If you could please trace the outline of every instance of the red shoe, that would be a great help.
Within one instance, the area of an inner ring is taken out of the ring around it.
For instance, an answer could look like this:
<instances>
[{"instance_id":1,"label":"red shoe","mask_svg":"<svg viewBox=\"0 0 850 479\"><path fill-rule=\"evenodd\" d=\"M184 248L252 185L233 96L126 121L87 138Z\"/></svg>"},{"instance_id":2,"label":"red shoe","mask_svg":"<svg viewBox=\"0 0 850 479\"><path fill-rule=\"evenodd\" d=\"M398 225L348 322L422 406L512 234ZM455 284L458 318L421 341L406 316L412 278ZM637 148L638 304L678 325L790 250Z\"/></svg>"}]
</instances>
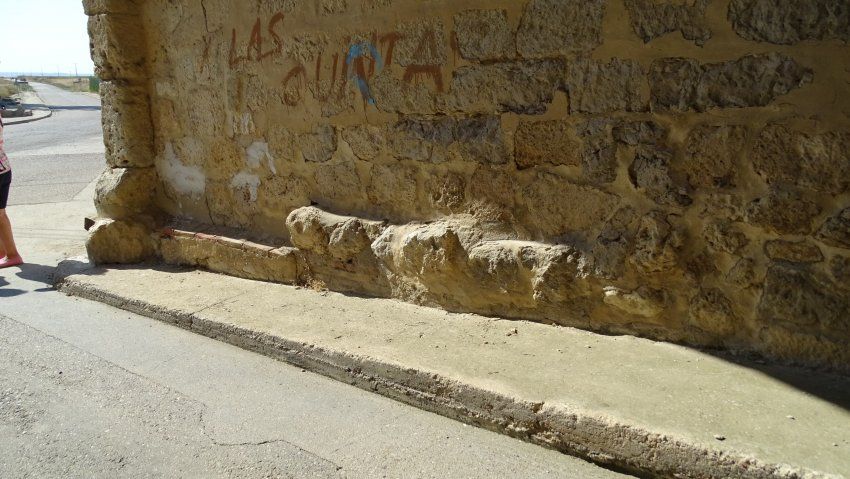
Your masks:
<instances>
[{"instance_id":1,"label":"red shoe","mask_svg":"<svg viewBox=\"0 0 850 479\"><path fill-rule=\"evenodd\" d=\"M24 262L22 257L18 256L11 259L5 256L0 262L0 269L2 269L22 265Z\"/></svg>"}]
</instances>

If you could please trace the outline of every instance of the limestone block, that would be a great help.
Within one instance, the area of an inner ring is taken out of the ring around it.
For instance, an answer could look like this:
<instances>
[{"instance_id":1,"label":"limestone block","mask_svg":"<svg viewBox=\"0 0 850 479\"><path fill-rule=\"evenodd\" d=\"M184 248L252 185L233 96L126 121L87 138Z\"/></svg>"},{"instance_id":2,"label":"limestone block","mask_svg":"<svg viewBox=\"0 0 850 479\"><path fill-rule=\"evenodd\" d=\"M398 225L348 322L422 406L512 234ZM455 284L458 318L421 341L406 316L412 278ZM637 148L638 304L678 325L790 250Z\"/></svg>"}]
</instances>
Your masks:
<instances>
[{"instance_id":1,"label":"limestone block","mask_svg":"<svg viewBox=\"0 0 850 479\"><path fill-rule=\"evenodd\" d=\"M320 163L330 160L337 148L337 134L335 128L329 125L321 125L312 133L299 135L298 140L304 160L308 162L315 162Z\"/></svg>"},{"instance_id":2,"label":"limestone block","mask_svg":"<svg viewBox=\"0 0 850 479\"><path fill-rule=\"evenodd\" d=\"M382 211L401 216L409 216L420 208L417 203L418 197L417 177L419 171L417 166L393 164L391 165L374 165L371 170L371 182L367 195L372 203Z\"/></svg>"},{"instance_id":3,"label":"limestone block","mask_svg":"<svg viewBox=\"0 0 850 479\"><path fill-rule=\"evenodd\" d=\"M593 50L602 43L602 23L606 2L602 0L531 0L525 5L517 37L517 49L524 58L548 57L586 52Z\"/></svg>"},{"instance_id":4,"label":"limestone block","mask_svg":"<svg viewBox=\"0 0 850 479\"><path fill-rule=\"evenodd\" d=\"M503 170L483 166L475 170L470 180L470 199L477 203L481 202L499 208L507 210L515 205L515 198L517 190L517 184L510 174Z\"/></svg>"},{"instance_id":5,"label":"limestone block","mask_svg":"<svg viewBox=\"0 0 850 479\"><path fill-rule=\"evenodd\" d=\"M612 135L612 122L602 118L594 118L577 127L579 137L583 140L584 145L581 154L582 175L592 183L600 184L610 183L616 180L618 164L617 157L617 146Z\"/></svg>"},{"instance_id":6,"label":"limestone block","mask_svg":"<svg viewBox=\"0 0 850 479\"><path fill-rule=\"evenodd\" d=\"M723 336L733 335L739 325L733 311L731 301L717 288L702 290L689 301L689 323L701 330Z\"/></svg>"},{"instance_id":7,"label":"limestone block","mask_svg":"<svg viewBox=\"0 0 850 479\"><path fill-rule=\"evenodd\" d=\"M554 93L563 83L564 62L559 60L532 61L502 62L483 65L465 66L455 70L451 85L451 89L445 100L447 106L450 110L464 112L499 113L510 112L521 114L543 114L554 97Z\"/></svg>"},{"instance_id":8,"label":"limestone block","mask_svg":"<svg viewBox=\"0 0 850 479\"><path fill-rule=\"evenodd\" d=\"M820 330L829 332L833 335L842 335L846 340L850 327L850 317L847 313L850 309L850 295L839 289L828 278L808 270L777 264L768 269L763 294L758 306L758 313L761 320L767 323L782 323L799 330Z\"/></svg>"},{"instance_id":9,"label":"limestone block","mask_svg":"<svg viewBox=\"0 0 850 479\"><path fill-rule=\"evenodd\" d=\"M102 102L102 121L107 163L112 167L148 167L153 165L155 156L153 150L153 128L147 93L144 88L131 86L118 82L106 81L101 83L100 89Z\"/></svg>"},{"instance_id":10,"label":"limestone block","mask_svg":"<svg viewBox=\"0 0 850 479\"><path fill-rule=\"evenodd\" d=\"M327 203L331 206L338 207L350 207L351 203L365 198L364 181L360 176L352 160L339 163L331 162L322 164L314 170L314 182L322 187L319 191L314 191L310 198Z\"/></svg>"},{"instance_id":11,"label":"limestone block","mask_svg":"<svg viewBox=\"0 0 850 479\"><path fill-rule=\"evenodd\" d=\"M703 111L714 108L736 108L766 106L777 98L801 87L812 80L812 71L789 57L778 53L746 55L736 60L719 63L701 64L696 60L684 58L670 58L658 60L651 65L649 76L652 109L657 111L676 110L692 110Z\"/></svg>"},{"instance_id":12,"label":"limestone block","mask_svg":"<svg viewBox=\"0 0 850 479\"><path fill-rule=\"evenodd\" d=\"M375 159L384 149L387 143L387 140L383 129L372 125L356 125L341 130L341 137L349 146L353 152L359 159L367 161Z\"/></svg>"},{"instance_id":13,"label":"limestone block","mask_svg":"<svg viewBox=\"0 0 850 479\"><path fill-rule=\"evenodd\" d=\"M436 222L427 225L415 224L389 227L372 244L372 249L376 256L394 271L411 279L428 283L434 280L444 283L445 275L456 274L458 267L466 262L466 254L456 230L447 222ZM450 282L444 285L450 287Z\"/></svg>"},{"instance_id":14,"label":"limestone block","mask_svg":"<svg viewBox=\"0 0 850 479\"><path fill-rule=\"evenodd\" d=\"M467 10L454 15L454 26L459 52L464 59L481 61L502 60L516 57L516 47L513 32L508 23L507 12L503 10Z\"/></svg>"},{"instance_id":15,"label":"limestone block","mask_svg":"<svg viewBox=\"0 0 850 479\"><path fill-rule=\"evenodd\" d=\"M468 161L497 164L502 164L508 162L508 154L501 129L500 117L491 115L480 115L459 119L444 117L432 120L403 119L391 127L388 133L390 147L395 158L435 163L440 163L451 160Z\"/></svg>"},{"instance_id":16,"label":"limestone block","mask_svg":"<svg viewBox=\"0 0 850 479\"><path fill-rule=\"evenodd\" d=\"M568 122L559 120L538 122L528 121L522 121L519 125L514 138L516 162L519 169L524 169L546 164L577 166L581 163L580 153L582 145L577 136L574 127Z\"/></svg>"},{"instance_id":17,"label":"limestone block","mask_svg":"<svg viewBox=\"0 0 850 479\"><path fill-rule=\"evenodd\" d=\"M146 48L143 27L138 17L129 15L100 15L89 16L88 29L91 42L91 55L94 62L96 75L103 80L131 80L140 81L146 77L145 64L145 56Z\"/></svg>"},{"instance_id":18,"label":"limestone block","mask_svg":"<svg viewBox=\"0 0 850 479\"><path fill-rule=\"evenodd\" d=\"M783 125L770 125L761 132L753 148L751 156L755 171L769 184L793 184L799 187L838 195L850 188L850 133L840 132L829 132L817 134L809 134L795 130Z\"/></svg>"},{"instance_id":19,"label":"limestone block","mask_svg":"<svg viewBox=\"0 0 850 479\"><path fill-rule=\"evenodd\" d=\"M471 275L476 284L476 288L482 288L501 295L506 295L512 297L507 302L523 304L529 306L528 301L532 299L533 295L528 265L523 264L523 255L517 242L499 241L487 241L474 246L468 253L468 264Z\"/></svg>"},{"instance_id":20,"label":"limestone block","mask_svg":"<svg viewBox=\"0 0 850 479\"><path fill-rule=\"evenodd\" d=\"M737 33L745 39L787 45L795 44L807 40L835 40L850 41L850 8L846 2L829 0L784 1L779 0L732 0L729 6L728 17Z\"/></svg>"},{"instance_id":21,"label":"limestone block","mask_svg":"<svg viewBox=\"0 0 850 479\"><path fill-rule=\"evenodd\" d=\"M688 195L685 187L671 176L670 165L674 155L667 150L648 147L642 147L637 150L634 160L629 168L629 172L632 184L658 204L668 206L688 206L693 202Z\"/></svg>"},{"instance_id":22,"label":"limestone block","mask_svg":"<svg viewBox=\"0 0 850 479\"><path fill-rule=\"evenodd\" d=\"M817 234L818 238L825 243L832 246L850 249L850 208L846 208L834 216L829 218L820 228Z\"/></svg>"},{"instance_id":23,"label":"limestone block","mask_svg":"<svg viewBox=\"0 0 850 479\"><path fill-rule=\"evenodd\" d=\"M681 235L665 217L662 213L655 211L641 218L636 236L634 254L628 259L639 271L649 274L670 271L678 265L678 257L683 241Z\"/></svg>"},{"instance_id":24,"label":"limestone block","mask_svg":"<svg viewBox=\"0 0 850 479\"><path fill-rule=\"evenodd\" d=\"M706 9L710 0L698 0L687 2L674 1L638 0L626 0L626 7L629 13L631 26L636 34L646 43L671 32L680 31L685 39L694 41L697 45L702 46L711 38L712 34L705 17Z\"/></svg>"},{"instance_id":25,"label":"limestone block","mask_svg":"<svg viewBox=\"0 0 850 479\"><path fill-rule=\"evenodd\" d=\"M609 216L615 211L620 201L618 196L596 188L577 184L557 175L551 174L540 174L537 179L524 189L522 198L527 209L531 226L546 235L556 236L571 232L585 232L589 230L600 229Z\"/></svg>"},{"instance_id":26,"label":"limestone block","mask_svg":"<svg viewBox=\"0 0 850 479\"><path fill-rule=\"evenodd\" d=\"M370 86L376 107L381 111L391 113L397 113L407 115L424 115L441 113L444 108L441 94L425 82L408 82L394 76L391 69L387 68L371 79Z\"/></svg>"},{"instance_id":27,"label":"limestone block","mask_svg":"<svg viewBox=\"0 0 850 479\"><path fill-rule=\"evenodd\" d=\"M760 281L757 275L756 268L756 262L750 258L740 258L726 274L725 279L731 284L743 289L748 289L760 285Z\"/></svg>"},{"instance_id":28,"label":"limestone block","mask_svg":"<svg viewBox=\"0 0 850 479\"><path fill-rule=\"evenodd\" d=\"M686 175L690 184L694 188L712 188L734 186L736 179L735 175L737 162L745 147L747 138L747 130L744 126L726 125L700 125L692 130L687 139L686 146L681 168Z\"/></svg>"},{"instance_id":29,"label":"limestone block","mask_svg":"<svg viewBox=\"0 0 850 479\"><path fill-rule=\"evenodd\" d=\"M748 245L749 239L730 222L724 219L717 219L706 224L703 230L703 236L707 245L715 251L735 254Z\"/></svg>"},{"instance_id":30,"label":"limestone block","mask_svg":"<svg viewBox=\"0 0 850 479\"><path fill-rule=\"evenodd\" d=\"M590 280L592 259L569 245L548 245L544 247L527 248L523 253L529 260L533 260L534 268L533 284L535 300L542 303L555 304L564 308L572 314L588 314L587 307L588 303L598 301L596 298L589 299L594 293Z\"/></svg>"},{"instance_id":31,"label":"limestone block","mask_svg":"<svg viewBox=\"0 0 850 479\"><path fill-rule=\"evenodd\" d=\"M748 205L745 214L746 221L752 224L780 234L811 234L813 219L821 212L821 208L816 204L804 198L796 191L789 189L774 189L765 196L754 201Z\"/></svg>"},{"instance_id":32,"label":"limestone block","mask_svg":"<svg viewBox=\"0 0 850 479\"><path fill-rule=\"evenodd\" d=\"M445 173L429 175L426 181L426 188L431 204L436 208L440 210L451 212L457 211L466 202L466 188L467 182L463 175L452 172L445 172Z\"/></svg>"},{"instance_id":33,"label":"limestone block","mask_svg":"<svg viewBox=\"0 0 850 479\"><path fill-rule=\"evenodd\" d=\"M835 281L845 289L850 289L850 256L835 255L830 262L829 268Z\"/></svg>"},{"instance_id":34,"label":"limestone block","mask_svg":"<svg viewBox=\"0 0 850 479\"><path fill-rule=\"evenodd\" d=\"M442 65L446 63L449 49L444 24L438 19L432 18L404 23L398 26L397 30L401 37L395 47L393 55L393 62L405 67L413 65L425 66Z\"/></svg>"},{"instance_id":35,"label":"limestone block","mask_svg":"<svg viewBox=\"0 0 850 479\"><path fill-rule=\"evenodd\" d=\"M768 258L775 261L782 261L796 263L817 263L824 260L823 254L818 246L806 240L798 241L773 240L765 243L765 253Z\"/></svg>"},{"instance_id":36,"label":"limestone block","mask_svg":"<svg viewBox=\"0 0 850 479\"><path fill-rule=\"evenodd\" d=\"M287 218L286 222L293 245L300 249L321 255L328 254L341 261L349 260L368 250L372 241L380 235L384 227L380 222L369 221L354 217L343 216L332 214L312 206L297 209L291 212Z\"/></svg>"},{"instance_id":37,"label":"limestone block","mask_svg":"<svg viewBox=\"0 0 850 479\"><path fill-rule=\"evenodd\" d=\"M629 291L614 287L606 287L604 290L604 303L628 314L641 317L650 318L656 317L662 313L664 308L663 297L662 292L649 289L645 287L641 287L633 291Z\"/></svg>"},{"instance_id":38,"label":"limestone block","mask_svg":"<svg viewBox=\"0 0 850 479\"><path fill-rule=\"evenodd\" d=\"M292 284L299 281L299 265L302 261L296 249L283 247L276 249L250 245L243 241L215 238L203 238L176 236L163 238L161 242L161 256L166 263L186 266L201 267L212 271L248 279Z\"/></svg>"},{"instance_id":39,"label":"limestone block","mask_svg":"<svg viewBox=\"0 0 850 479\"><path fill-rule=\"evenodd\" d=\"M623 121L613 126L612 131L613 138L618 142L629 146L650 145L650 146L664 144L668 135L668 129L662 125L650 120L640 120L636 121Z\"/></svg>"},{"instance_id":40,"label":"limestone block","mask_svg":"<svg viewBox=\"0 0 850 479\"><path fill-rule=\"evenodd\" d=\"M615 59L607 62L583 59L569 62L566 75L566 87L569 94L570 108L571 113L600 113L624 111L638 112L647 110L648 100L645 87L645 73L638 61Z\"/></svg>"},{"instance_id":41,"label":"limestone block","mask_svg":"<svg viewBox=\"0 0 850 479\"><path fill-rule=\"evenodd\" d=\"M123 219L130 218L139 214L149 213L152 206L151 202L156 188L157 180L157 174L154 168L107 168L99 178L96 186L95 203L99 215L115 219Z\"/></svg>"},{"instance_id":42,"label":"limestone block","mask_svg":"<svg viewBox=\"0 0 850 479\"><path fill-rule=\"evenodd\" d=\"M89 235L86 245L88 256L91 262L95 264L129 264L143 262L153 257L156 253L156 243L149 229L146 225L136 222L106 219L100 219L89 231Z\"/></svg>"},{"instance_id":43,"label":"limestone block","mask_svg":"<svg viewBox=\"0 0 850 479\"><path fill-rule=\"evenodd\" d=\"M276 175L261 181L258 188L257 201L259 207L268 217L279 217L296 209L310 204L309 186L302 177L294 175Z\"/></svg>"}]
</instances>

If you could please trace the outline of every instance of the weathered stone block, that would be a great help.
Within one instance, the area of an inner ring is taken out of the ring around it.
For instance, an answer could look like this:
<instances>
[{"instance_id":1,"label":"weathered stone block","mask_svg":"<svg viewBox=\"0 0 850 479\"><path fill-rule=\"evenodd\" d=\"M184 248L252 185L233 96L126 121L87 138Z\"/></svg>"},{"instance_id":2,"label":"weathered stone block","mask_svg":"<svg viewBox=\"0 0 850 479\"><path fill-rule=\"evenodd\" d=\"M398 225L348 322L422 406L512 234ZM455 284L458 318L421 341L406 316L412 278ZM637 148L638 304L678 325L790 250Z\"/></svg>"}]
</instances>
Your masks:
<instances>
[{"instance_id":1,"label":"weathered stone block","mask_svg":"<svg viewBox=\"0 0 850 479\"><path fill-rule=\"evenodd\" d=\"M557 60L507 62L463 67L455 71L451 86L451 90L445 101L450 110L465 112L539 114L544 113L554 97L554 93L563 83L564 62Z\"/></svg>"},{"instance_id":2,"label":"weathered stone block","mask_svg":"<svg viewBox=\"0 0 850 479\"><path fill-rule=\"evenodd\" d=\"M835 194L839 194L850 188L850 133L838 132L830 132L818 134L809 134L794 130L784 125L771 125L763 129L753 148L751 157L755 171L770 184L792 184L803 188Z\"/></svg>"},{"instance_id":3,"label":"weathered stone block","mask_svg":"<svg viewBox=\"0 0 850 479\"><path fill-rule=\"evenodd\" d=\"M427 180L426 187L431 204L441 210L446 210L450 212L456 211L463 205L466 200L466 181L464 177L457 173L447 172L442 174L430 175Z\"/></svg>"},{"instance_id":4,"label":"weathered stone block","mask_svg":"<svg viewBox=\"0 0 850 479\"><path fill-rule=\"evenodd\" d=\"M516 49L513 31L508 24L507 12L503 10L466 10L454 16L455 31L458 49L463 59L481 61L510 59L516 56Z\"/></svg>"},{"instance_id":5,"label":"weathered stone block","mask_svg":"<svg viewBox=\"0 0 850 479\"><path fill-rule=\"evenodd\" d=\"M321 125L312 133L299 135L299 143L304 160L308 162L313 162L322 163L330 160L337 148L337 134L335 128L329 125Z\"/></svg>"},{"instance_id":6,"label":"weathered stone block","mask_svg":"<svg viewBox=\"0 0 850 479\"><path fill-rule=\"evenodd\" d=\"M345 128L341 130L342 139L347 143L357 157L362 160L372 160L379 156L386 145L387 141L383 129L372 125L356 125L356 126Z\"/></svg>"},{"instance_id":7,"label":"weathered stone block","mask_svg":"<svg viewBox=\"0 0 850 479\"><path fill-rule=\"evenodd\" d=\"M393 165L374 165L371 170L371 183L367 193L370 201L382 211L398 216L409 216L418 210L419 206L417 202L418 196L418 188L417 184L418 168L410 165L391 164Z\"/></svg>"},{"instance_id":8,"label":"weathered stone block","mask_svg":"<svg viewBox=\"0 0 850 479\"><path fill-rule=\"evenodd\" d=\"M747 236L740 231L727 220L719 219L708 223L703 230L703 236L708 246L716 251L732 254L736 254L750 242Z\"/></svg>"},{"instance_id":9,"label":"weathered stone block","mask_svg":"<svg viewBox=\"0 0 850 479\"><path fill-rule=\"evenodd\" d=\"M697 188L716 187L714 188L733 186L735 182L736 161L742 154L746 144L747 136L747 129L741 126L727 125L718 126L708 125L701 125L692 130L688 136L681 168L686 175L691 186Z\"/></svg>"},{"instance_id":10,"label":"weathered stone block","mask_svg":"<svg viewBox=\"0 0 850 479\"><path fill-rule=\"evenodd\" d=\"M678 257L682 242L682 236L666 218L661 212L652 212L640 219L638 231L635 237L635 248L634 253L630 258L631 263L641 272L650 274L669 271L676 267L679 261Z\"/></svg>"},{"instance_id":11,"label":"weathered stone block","mask_svg":"<svg viewBox=\"0 0 850 479\"><path fill-rule=\"evenodd\" d=\"M94 62L96 75L103 80L132 80L139 81L145 78L146 48L144 30L138 17L127 15L111 15L94 15L89 17L88 28L91 44L91 55Z\"/></svg>"},{"instance_id":12,"label":"weathered stone block","mask_svg":"<svg viewBox=\"0 0 850 479\"><path fill-rule=\"evenodd\" d=\"M574 113L601 113L621 111L646 111L649 101L645 92L645 72L637 61L616 59L607 62L590 60L575 60L568 64L566 76L566 87L569 93L570 111Z\"/></svg>"},{"instance_id":13,"label":"weathered stone block","mask_svg":"<svg viewBox=\"0 0 850 479\"><path fill-rule=\"evenodd\" d=\"M680 31L683 37L701 46L711 38L712 34L705 17L706 9L710 0L696 0L688 2L675 1L637 0L626 0L626 7L629 13L631 24L634 31L645 43L671 32Z\"/></svg>"},{"instance_id":14,"label":"weathered stone block","mask_svg":"<svg viewBox=\"0 0 850 479\"><path fill-rule=\"evenodd\" d=\"M153 150L153 128L147 92L141 87L135 87L114 82L102 82L100 88L102 103L102 121L107 163L112 167L146 167L153 166L155 156Z\"/></svg>"},{"instance_id":15,"label":"weathered stone block","mask_svg":"<svg viewBox=\"0 0 850 479\"><path fill-rule=\"evenodd\" d=\"M766 106L779 97L801 87L812 80L812 71L798 63L794 59L778 53L768 53L745 56L733 61L700 65L696 60L683 58L668 58L653 62L649 74L652 108L657 111L676 110L692 110L703 111L714 108L736 108Z\"/></svg>"},{"instance_id":16,"label":"weathered stone block","mask_svg":"<svg viewBox=\"0 0 850 479\"><path fill-rule=\"evenodd\" d=\"M448 44L443 23L438 19L427 19L414 22L404 23L398 26L397 30L400 35L400 39L396 45L393 55L393 62L406 67L413 65L424 66L429 65L444 65L447 60Z\"/></svg>"},{"instance_id":17,"label":"weathered stone block","mask_svg":"<svg viewBox=\"0 0 850 479\"><path fill-rule=\"evenodd\" d=\"M850 208L847 208L836 215L828 219L820 228L817 235L820 240L829 245L843 248L850 249Z\"/></svg>"},{"instance_id":18,"label":"weathered stone block","mask_svg":"<svg viewBox=\"0 0 850 479\"><path fill-rule=\"evenodd\" d=\"M833 40L850 41L850 5L843 1L827 0L799 0L795 1L779 0L732 0L729 6L728 17L738 35L746 39L788 45L794 44L807 40Z\"/></svg>"},{"instance_id":19,"label":"weathered stone block","mask_svg":"<svg viewBox=\"0 0 850 479\"><path fill-rule=\"evenodd\" d=\"M397 158L436 163L452 160L469 161L485 163L502 164L508 162L508 154L501 129L501 122L498 116L483 115L459 119L444 117L433 120L404 119L395 124L389 131L391 152Z\"/></svg>"},{"instance_id":20,"label":"weathered stone block","mask_svg":"<svg viewBox=\"0 0 850 479\"><path fill-rule=\"evenodd\" d=\"M785 265L774 265L768 269L763 293L758 306L758 314L763 321L770 323L783 323L795 329L808 328L815 330L829 331L832 335L845 333L850 329L850 317L847 313L850 309L850 296L836 288L834 284L826 278L805 269L800 269Z\"/></svg>"},{"instance_id":21,"label":"weathered stone block","mask_svg":"<svg viewBox=\"0 0 850 479\"><path fill-rule=\"evenodd\" d=\"M617 146L612 135L612 124L609 120L602 118L595 118L588 121L578 126L578 134L584 144L581 153L582 176L595 184L611 183L616 180L618 167L617 154Z\"/></svg>"},{"instance_id":22,"label":"weathered stone block","mask_svg":"<svg viewBox=\"0 0 850 479\"><path fill-rule=\"evenodd\" d=\"M669 133L667 128L653 121L628 121L619 123L612 127L612 132L613 138L620 143L631 146L643 145L656 146L666 143L666 139Z\"/></svg>"},{"instance_id":23,"label":"weathered stone block","mask_svg":"<svg viewBox=\"0 0 850 479\"><path fill-rule=\"evenodd\" d=\"M97 222L89 231L89 235L86 245L87 253L91 262L95 264L130 264L143 262L153 257L156 253L156 242L147 226L137 222L103 219Z\"/></svg>"},{"instance_id":24,"label":"weathered stone block","mask_svg":"<svg viewBox=\"0 0 850 479\"><path fill-rule=\"evenodd\" d=\"M672 153L664 150L648 147L638 148L633 162L629 168L629 172L632 184L658 204L669 206L688 206L693 202L688 195L685 188L674 180L670 173L670 163L673 157Z\"/></svg>"},{"instance_id":25,"label":"weathered stone block","mask_svg":"<svg viewBox=\"0 0 850 479\"><path fill-rule=\"evenodd\" d=\"M731 301L717 288L702 290L690 300L689 309L689 323L693 326L705 331L721 336L729 336L735 332L738 321L734 314Z\"/></svg>"},{"instance_id":26,"label":"weathered stone block","mask_svg":"<svg viewBox=\"0 0 850 479\"><path fill-rule=\"evenodd\" d=\"M565 121L556 120L539 122L523 121L519 125L514 138L516 163L519 169L525 169L545 164L577 166L580 164L581 143L577 137L573 126Z\"/></svg>"},{"instance_id":27,"label":"weathered stone block","mask_svg":"<svg viewBox=\"0 0 850 479\"><path fill-rule=\"evenodd\" d=\"M746 221L752 224L780 234L809 234L812 230L812 221L822 210L818 205L804 198L796 191L785 189L772 189L767 196L755 200L748 206L745 213Z\"/></svg>"},{"instance_id":28,"label":"weathered stone block","mask_svg":"<svg viewBox=\"0 0 850 479\"><path fill-rule=\"evenodd\" d=\"M95 197L95 205L99 215L115 219L122 219L131 218L140 214L152 214L152 199L157 185L157 173L154 168L107 168L99 178L96 186Z\"/></svg>"},{"instance_id":29,"label":"weathered stone block","mask_svg":"<svg viewBox=\"0 0 850 479\"><path fill-rule=\"evenodd\" d=\"M531 225L537 230L548 236L556 236L571 232L583 232L600 229L609 216L615 211L620 200L618 196L596 188L575 184L557 175L549 174L542 174L525 189L522 196L527 209Z\"/></svg>"},{"instance_id":30,"label":"weathered stone block","mask_svg":"<svg viewBox=\"0 0 850 479\"><path fill-rule=\"evenodd\" d=\"M796 242L781 240L773 240L765 243L765 253L768 258L775 261L782 261L794 263L817 263L824 260L823 254L817 245L805 240Z\"/></svg>"},{"instance_id":31,"label":"weathered stone block","mask_svg":"<svg viewBox=\"0 0 850 479\"><path fill-rule=\"evenodd\" d=\"M634 291L628 291L613 287L607 287L604 291L604 297L603 302L628 314L641 317L650 318L656 317L662 313L664 308L663 293L659 291L649 289L645 287L641 287Z\"/></svg>"},{"instance_id":32,"label":"weathered stone block","mask_svg":"<svg viewBox=\"0 0 850 479\"><path fill-rule=\"evenodd\" d=\"M525 7L517 36L517 47L520 54L526 58L558 56L591 51L602 43L602 24L605 8L605 0L530 0Z\"/></svg>"}]
</instances>

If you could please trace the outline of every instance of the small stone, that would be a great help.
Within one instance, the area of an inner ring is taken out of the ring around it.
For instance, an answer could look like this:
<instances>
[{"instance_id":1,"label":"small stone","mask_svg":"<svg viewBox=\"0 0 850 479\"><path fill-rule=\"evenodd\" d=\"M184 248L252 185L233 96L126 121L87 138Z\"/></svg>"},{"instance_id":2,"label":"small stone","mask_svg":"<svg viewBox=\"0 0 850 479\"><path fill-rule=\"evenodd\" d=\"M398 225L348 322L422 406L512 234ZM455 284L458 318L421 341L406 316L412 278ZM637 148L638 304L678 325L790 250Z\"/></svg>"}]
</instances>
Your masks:
<instances>
[{"instance_id":1,"label":"small stone","mask_svg":"<svg viewBox=\"0 0 850 479\"><path fill-rule=\"evenodd\" d=\"M785 417L788 419L791 420L796 420L795 416L789 415Z\"/></svg>"},{"instance_id":2,"label":"small stone","mask_svg":"<svg viewBox=\"0 0 850 479\"><path fill-rule=\"evenodd\" d=\"M714 435L714 438L719 441L725 441L726 439L726 437L722 435Z\"/></svg>"}]
</instances>

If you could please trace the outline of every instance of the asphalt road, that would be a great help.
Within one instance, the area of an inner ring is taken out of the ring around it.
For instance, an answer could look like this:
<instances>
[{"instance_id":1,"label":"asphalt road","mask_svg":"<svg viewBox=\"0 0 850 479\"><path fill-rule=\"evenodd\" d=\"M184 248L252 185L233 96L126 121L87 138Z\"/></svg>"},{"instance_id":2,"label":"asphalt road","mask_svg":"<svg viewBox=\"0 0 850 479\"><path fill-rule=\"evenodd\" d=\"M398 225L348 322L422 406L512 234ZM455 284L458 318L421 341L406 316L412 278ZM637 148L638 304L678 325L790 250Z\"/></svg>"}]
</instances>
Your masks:
<instances>
[{"instance_id":1,"label":"asphalt road","mask_svg":"<svg viewBox=\"0 0 850 479\"><path fill-rule=\"evenodd\" d=\"M100 117L100 98L95 95L72 93L47 84L31 83L40 97L54 112L53 117L30 123L10 125L4 129L6 141L5 149L12 162L14 183L9 200L10 205L53 203L70 200L98 176L105 166L103 156L104 150Z\"/></svg>"},{"instance_id":2,"label":"asphalt road","mask_svg":"<svg viewBox=\"0 0 850 479\"><path fill-rule=\"evenodd\" d=\"M84 253L83 217L92 214L93 181L105 166L97 98L34 84L43 99L56 108L53 118L7 128L7 148L13 163L12 203L8 210L26 265L0 272L0 478L238 477L242 478L613 478L621 476L574 458L434 415L264 357L155 321L96 303L64 296L51 288L54 269L60 259Z\"/></svg>"}]
</instances>

